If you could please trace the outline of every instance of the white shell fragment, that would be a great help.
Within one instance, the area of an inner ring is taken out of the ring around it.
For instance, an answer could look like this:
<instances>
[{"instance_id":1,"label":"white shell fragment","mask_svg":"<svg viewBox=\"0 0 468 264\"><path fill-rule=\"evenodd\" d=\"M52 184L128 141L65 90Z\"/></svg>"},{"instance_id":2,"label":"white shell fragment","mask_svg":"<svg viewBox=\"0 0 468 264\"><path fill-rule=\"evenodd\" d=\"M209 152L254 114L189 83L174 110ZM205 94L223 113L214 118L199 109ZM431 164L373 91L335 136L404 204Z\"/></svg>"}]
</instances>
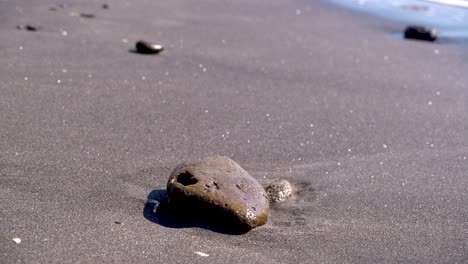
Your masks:
<instances>
[{"instance_id":1,"label":"white shell fragment","mask_svg":"<svg viewBox=\"0 0 468 264\"><path fill-rule=\"evenodd\" d=\"M21 243L21 239L19 238L15 238L11 239L17 244L20 244Z\"/></svg>"},{"instance_id":2,"label":"white shell fragment","mask_svg":"<svg viewBox=\"0 0 468 264\"><path fill-rule=\"evenodd\" d=\"M207 257L210 255L203 252L200 252L196 251L198 252L193 252L196 254L203 257Z\"/></svg>"},{"instance_id":3,"label":"white shell fragment","mask_svg":"<svg viewBox=\"0 0 468 264\"><path fill-rule=\"evenodd\" d=\"M273 203L277 203L285 201L292 197L293 189L291 183L286 180L282 179L278 179L271 182L265 189L267 193L269 200Z\"/></svg>"}]
</instances>

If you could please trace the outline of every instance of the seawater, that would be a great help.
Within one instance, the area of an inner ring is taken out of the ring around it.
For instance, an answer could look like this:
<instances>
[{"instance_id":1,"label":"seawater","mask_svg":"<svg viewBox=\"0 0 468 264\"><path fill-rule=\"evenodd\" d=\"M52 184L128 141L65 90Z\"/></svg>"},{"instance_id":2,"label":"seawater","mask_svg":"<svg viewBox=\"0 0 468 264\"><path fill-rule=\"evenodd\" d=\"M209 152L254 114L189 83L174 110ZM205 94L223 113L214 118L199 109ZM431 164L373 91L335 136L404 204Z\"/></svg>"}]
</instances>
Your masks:
<instances>
[{"instance_id":1,"label":"seawater","mask_svg":"<svg viewBox=\"0 0 468 264\"><path fill-rule=\"evenodd\" d=\"M450 39L459 39L468 40L468 0L329 0L338 5L359 11L376 15L388 19L404 22L410 25L419 25L433 27L439 30L441 38Z\"/></svg>"}]
</instances>

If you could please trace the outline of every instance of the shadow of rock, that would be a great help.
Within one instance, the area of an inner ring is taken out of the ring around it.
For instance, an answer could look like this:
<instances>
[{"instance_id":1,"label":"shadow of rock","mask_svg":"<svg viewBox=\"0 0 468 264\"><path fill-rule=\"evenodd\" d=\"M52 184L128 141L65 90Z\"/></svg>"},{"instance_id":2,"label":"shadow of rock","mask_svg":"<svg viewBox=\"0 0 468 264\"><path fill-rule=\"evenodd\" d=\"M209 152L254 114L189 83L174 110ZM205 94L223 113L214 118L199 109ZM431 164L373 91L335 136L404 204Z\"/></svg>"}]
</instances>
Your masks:
<instances>
[{"instance_id":1,"label":"shadow of rock","mask_svg":"<svg viewBox=\"0 0 468 264\"><path fill-rule=\"evenodd\" d=\"M134 49L129 49L128 52L134 54L142 55L146 55L148 54L143 54L139 53L136 49L132 48Z\"/></svg>"},{"instance_id":2,"label":"shadow of rock","mask_svg":"<svg viewBox=\"0 0 468 264\"><path fill-rule=\"evenodd\" d=\"M170 206L168 202L168 198L167 191L162 189L158 189L150 192L147 199L143 212L143 216L148 220L159 225L170 228L192 228L194 227L201 228L224 234L233 235L240 235L249 231L244 230L238 230L224 226L223 224L209 216L202 217L198 214L179 210Z\"/></svg>"},{"instance_id":3,"label":"shadow of rock","mask_svg":"<svg viewBox=\"0 0 468 264\"><path fill-rule=\"evenodd\" d=\"M135 49L136 48L130 48L132 49L128 49L128 52L133 54L137 54L138 55L151 57L152 56L158 55L162 52L152 53L142 53Z\"/></svg>"}]
</instances>

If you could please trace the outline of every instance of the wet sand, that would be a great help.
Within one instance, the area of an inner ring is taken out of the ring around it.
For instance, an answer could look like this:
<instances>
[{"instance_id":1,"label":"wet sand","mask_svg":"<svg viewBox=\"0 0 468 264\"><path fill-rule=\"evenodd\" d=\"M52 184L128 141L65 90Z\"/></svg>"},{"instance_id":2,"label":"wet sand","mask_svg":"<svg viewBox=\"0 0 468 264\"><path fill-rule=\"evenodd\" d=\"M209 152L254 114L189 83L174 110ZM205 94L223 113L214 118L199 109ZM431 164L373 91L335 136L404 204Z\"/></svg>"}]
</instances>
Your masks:
<instances>
[{"instance_id":1,"label":"wet sand","mask_svg":"<svg viewBox=\"0 0 468 264\"><path fill-rule=\"evenodd\" d=\"M462 263L468 261L468 153L467 128L468 121L467 48L452 44L436 44L395 39L388 33L403 29L403 25L363 16L315 1L173 1L112 1L108 10L95 1L71 1L51 12L54 1L12 1L0 1L0 51L2 56L0 86L0 263L51 263L320 263ZM172 170L181 162L201 159L216 154L226 155L235 160L263 184L277 178L284 178L295 184L298 192L293 200L274 207L267 224L244 235L230 235L199 227L159 222L145 212L147 197L161 193ZM165 50L155 57L132 53L134 43L141 39L163 43ZM17 30L16 25L28 23L41 25L42 29L36 32ZM95 14L95 18L80 18L79 12Z\"/></svg>"}]
</instances>

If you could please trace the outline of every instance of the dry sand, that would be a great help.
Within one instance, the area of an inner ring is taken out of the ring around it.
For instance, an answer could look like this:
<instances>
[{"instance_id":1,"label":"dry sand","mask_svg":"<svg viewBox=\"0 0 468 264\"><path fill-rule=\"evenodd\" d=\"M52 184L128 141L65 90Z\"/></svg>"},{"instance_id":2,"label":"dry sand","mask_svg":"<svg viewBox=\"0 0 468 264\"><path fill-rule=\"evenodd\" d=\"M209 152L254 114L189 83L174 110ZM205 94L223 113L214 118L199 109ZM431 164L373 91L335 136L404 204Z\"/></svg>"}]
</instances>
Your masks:
<instances>
[{"instance_id":1,"label":"dry sand","mask_svg":"<svg viewBox=\"0 0 468 264\"><path fill-rule=\"evenodd\" d=\"M450 44L432 44L391 38L390 32L403 29L402 25L368 18L315 1L282 0L186 1L115 0L105 10L97 0L65 1L65 7L50 11L57 1L34 0L25 1L3 0L0 4L0 263L11 263L326 263L466 263L468 259L468 126L467 47ZM216 154L231 156L263 184L275 178L286 178L299 188L295 199L274 208L267 224L244 235L233 236L198 227L159 224L143 213L149 193L163 189L171 171L179 162L199 159ZM163 43L166 51L156 56L138 55L130 51L139 38ZM43 26L39 32L16 30L17 25L28 23ZM79 18L79 12L94 13L96 18Z\"/></svg>"}]
</instances>

